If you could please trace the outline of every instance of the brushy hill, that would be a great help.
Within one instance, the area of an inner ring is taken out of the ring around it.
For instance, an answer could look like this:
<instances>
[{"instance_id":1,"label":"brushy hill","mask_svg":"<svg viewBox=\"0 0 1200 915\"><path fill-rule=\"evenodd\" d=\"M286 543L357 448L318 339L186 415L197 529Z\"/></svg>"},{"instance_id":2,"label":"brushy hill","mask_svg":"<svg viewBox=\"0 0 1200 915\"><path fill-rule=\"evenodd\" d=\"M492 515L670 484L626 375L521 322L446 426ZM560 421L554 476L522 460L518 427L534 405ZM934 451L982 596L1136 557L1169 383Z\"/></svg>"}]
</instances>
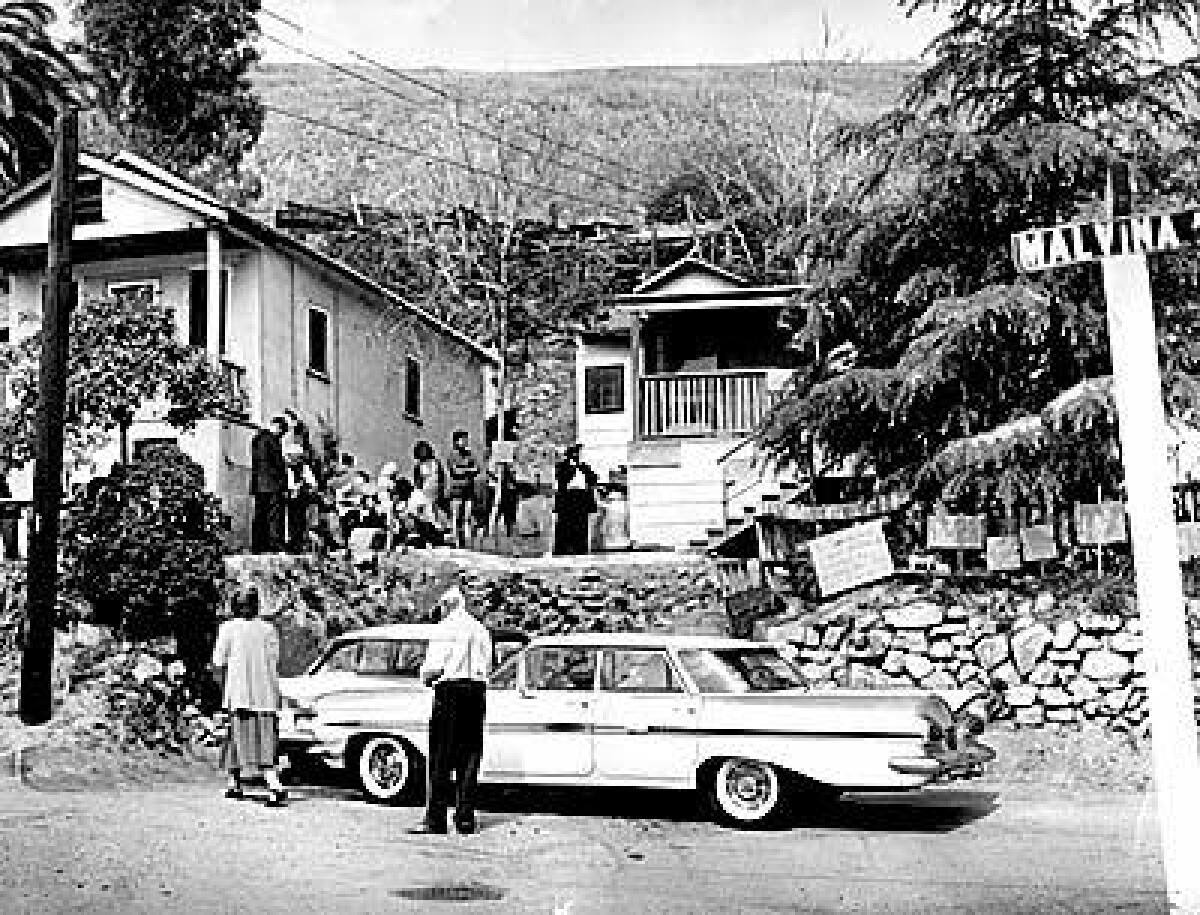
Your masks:
<instances>
[{"instance_id":1,"label":"brushy hill","mask_svg":"<svg viewBox=\"0 0 1200 915\"><path fill-rule=\"evenodd\" d=\"M584 200L561 199L560 208L567 218L602 216L632 220L635 210L664 179L677 171L690 146L715 133L750 136L768 120L797 122L816 97L841 121L862 121L881 112L895 101L914 66L894 63L785 64L564 71L545 73L479 73L423 71L412 75L469 101L460 107L383 71L359 68L359 72L394 89L395 95L319 64L263 65L255 79L265 104L463 162L465 154L476 169L497 171L561 188ZM322 205L349 206L352 200L402 210L435 208L481 199L486 205L494 182L445 165L429 163L395 149L299 122L271 110L252 162L265 179L260 209L268 213L288 199ZM498 156L496 141L470 128L469 123L502 135L539 155L510 151ZM525 188L522 208L527 215L545 216L550 197ZM588 157L569 147L580 147L607 161Z\"/></svg>"}]
</instances>

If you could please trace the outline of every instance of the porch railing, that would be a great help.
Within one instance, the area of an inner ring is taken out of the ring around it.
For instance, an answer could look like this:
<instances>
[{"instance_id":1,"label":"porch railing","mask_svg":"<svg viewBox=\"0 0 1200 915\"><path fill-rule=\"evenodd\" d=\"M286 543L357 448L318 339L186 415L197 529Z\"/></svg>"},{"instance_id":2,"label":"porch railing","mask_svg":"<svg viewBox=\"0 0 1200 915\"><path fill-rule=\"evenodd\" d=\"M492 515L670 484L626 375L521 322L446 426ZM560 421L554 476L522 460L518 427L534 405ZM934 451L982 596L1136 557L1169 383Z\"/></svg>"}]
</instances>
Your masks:
<instances>
[{"instance_id":1,"label":"porch railing","mask_svg":"<svg viewBox=\"0 0 1200 915\"><path fill-rule=\"evenodd\" d=\"M249 392L246 384L247 378L247 373L245 368L221 358L219 362L219 369L229 385L236 400L240 402L241 408L232 412L232 418L243 418L249 414Z\"/></svg>"},{"instance_id":2,"label":"porch railing","mask_svg":"<svg viewBox=\"0 0 1200 915\"><path fill-rule=\"evenodd\" d=\"M742 370L707 373L686 373L643 376L640 380L639 403L640 433L643 438L739 435L749 434L764 417L768 408L767 374L763 371Z\"/></svg>"}]
</instances>

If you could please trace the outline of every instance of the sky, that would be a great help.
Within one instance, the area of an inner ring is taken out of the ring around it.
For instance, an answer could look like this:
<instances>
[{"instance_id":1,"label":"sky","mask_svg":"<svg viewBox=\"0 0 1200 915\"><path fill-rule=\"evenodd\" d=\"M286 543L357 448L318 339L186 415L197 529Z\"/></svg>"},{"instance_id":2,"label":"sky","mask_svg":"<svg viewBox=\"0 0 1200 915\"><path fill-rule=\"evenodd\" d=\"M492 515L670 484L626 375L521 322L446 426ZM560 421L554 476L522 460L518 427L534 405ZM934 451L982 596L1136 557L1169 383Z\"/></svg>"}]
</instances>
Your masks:
<instances>
[{"instance_id":1,"label":"sky","mask_svg":"<svg viewBox=\"0 0 1200 915\"><path fill-rule=\"evenodd\" d=\"M545 70L586 67L762 62L820 57L824 16L833 35L831 55L866 60L915 60L939 25L940 18L927 13L909 20L900 9L897 0L578 0L263 0L263 6L305 27L305 37L265 15L261 19L265 31L312 49L345 46L398 67L439 67L474 70ZM263 49L267 61L298 59L265 41Z\"/></svg>"}]
</instances>

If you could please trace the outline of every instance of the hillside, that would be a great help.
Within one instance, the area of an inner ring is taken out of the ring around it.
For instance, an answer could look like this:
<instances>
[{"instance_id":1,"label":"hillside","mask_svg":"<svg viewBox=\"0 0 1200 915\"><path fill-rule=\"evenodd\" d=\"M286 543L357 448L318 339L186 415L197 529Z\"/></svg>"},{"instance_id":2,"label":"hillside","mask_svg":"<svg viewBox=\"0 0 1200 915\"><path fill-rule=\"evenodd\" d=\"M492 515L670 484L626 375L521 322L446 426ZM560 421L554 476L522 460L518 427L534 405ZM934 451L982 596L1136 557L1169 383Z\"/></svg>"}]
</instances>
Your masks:
<instances>
[{"instance_id":1,"label":"hillside","mask_svg":"<svg viewBox=\"0 0 1200 915\"><path fill-rule=\"evenodd\" d=\"M538 153L539 157L511 151L498 159L495 141L456 122L454 104L379 70L360 71L393 88L395 95L319 64L263 65L255 79L265 104L463 162L464 151L476 169L499 171L577 195L560 201L567 217L598 216L633 219L633 207L645 199L647 191L675 170L686 147L704 135L746 136L761 132L765 120L784 124L799 119L816 94L840 120L859 121L879 113L895 100L912 66L901 64L810 65L789 63L770 65L676 68L640 68L532 73L478 73L422 71L413 76L471 101L460 108L461 118ZM396 209L423 208L487 197L495 182L443 164L431 164L397 149L339 134L271 112L252 164L264 175L263 212L288 200L347 207L353 200ZM550 197L526 188L522 209L529 215L545 216ZM584 149L606 161L590 158L563 144ZM534 133L522 133L514 124L529 125Z\"/></svg>"}]
</instances>

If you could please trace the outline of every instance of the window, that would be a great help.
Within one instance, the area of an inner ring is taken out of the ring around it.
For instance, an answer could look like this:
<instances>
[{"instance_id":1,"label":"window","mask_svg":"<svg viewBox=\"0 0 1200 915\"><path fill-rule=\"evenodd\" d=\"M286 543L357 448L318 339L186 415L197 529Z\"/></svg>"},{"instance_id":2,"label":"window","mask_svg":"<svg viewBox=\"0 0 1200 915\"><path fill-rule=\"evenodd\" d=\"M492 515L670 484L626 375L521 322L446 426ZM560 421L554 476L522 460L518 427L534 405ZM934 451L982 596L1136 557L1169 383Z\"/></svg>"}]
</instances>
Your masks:
<instances>
[{"instance_id":1,"label":"window","mask_svg":"<svg viewBox=\"0 0 1200 915\"><path fill-rule=\"evenodd\" d=\"M76 225L94 224L103 222L103 183L101 178L93 176L79 178L76 183L76 189L74 219Z\"/></svg>"},{"instance_id":2,"label":"window","mask_svg":"<svg viewBox=\"0 0 1200 915\"><path fill-rule=\"evenodd\" d=\"M419 677L420 668L426 657L428 643L423 640L402 640L395 643L396 651L393 670L396 675L415 678Z\"/></svg>"},{"instance_id":3,"label":"window","mask_svg":"<svg viewBox=\"0 0 1200 915\"><path fill-rule=\"evenodd\" d=\"M527 654L527 683L532 690L592 690L594 686L596 665L596 649L565 647L536 649Z\"/></svg>"},{"instance_id":4,"label":"window","mask_svg":"<svg viewBox=\"0 0 1200 915\"><path fill-rule=\"evenodd\" d=\"M361 645L361 650L356 673L369 675L376 674L388 674L392 672L392 662L394 651L394 643L387 641L364 641Z\"/></svg>"},{"instance_id":5,"label":"window","mask_svg":"<svg viewBox=\"0 0 1200 915\"><path fill-rule=\"evenodd\" d=\"M311 305L308 310L309 371L328 378L329 372L328 346L329 330L329 316L327 310Z\"/></svg>"},{"instance_id":6,"label":"window","mask_svg":"<svg viewBox=\"0 0 1200 915\"><path fill-rule=\"evenodd\" d=\"M487 688L495 690L515 689L518 667L518 658L512 657L503 665L498 668L492 675Z\"/></svg>"},{"instance_id":7,"label":"window","mask_svg":"<svg viewBox=\"0 0 1200 915\"><path fill-rule=\"evenodd\" d=\"M154 278L123 281L111 281L106 284L106 295L112 297L133 302L156 302L160 291L159 279Z\"/></svg>"},{"instance_id":8,"label":"window","mask_svg":"<svg viewBox=\"0 0 1200 915\"><path fill-rule=\"evenodd\" d=\"M624 365L612 365L610 366L589 366L584 368L585 414L595 414L619 413L624 411Z\"/></svg>"},{"instance_id":9,"label":"window","mask_svg":"<svg viewBox=\"0 0 1200 915\"><path fill-rule=\"evenodd\" d=\"M356 669L360 645L357 641L334 648L326 657L319 667L319 672L352 672Z\"/></svg>"},{"instance_id":10,"label":"window","mask_svg":"<svg viewBox=\"0 0 1200 915\"><path fill-rule=\"evenodd\" d=\"M683 692L682 687L675 676L666 655L660 651L638 650L609 650L601 670L600 689L622 692L642 692L665 693Z\"/></svg>"},{"instance_id":11,"label":"window","mask_svg":"<svg viewBox=\"0 0 1200 915\"><path fill-rule=\"evenodd\" d=\"M132 457L135 462L144 460L148 455L149 452L158 447L177 445L178 441L174 438L145 438L137 440L132 443Z\"/></svg>"},{"instance_id":12,"label":"window","mask_svg":"<svg viewBox=\"0 0 1200 915\"><path fill-rule=\"evenodd\" d=\"M411 417L421 418L421 365L414 357L405 357L405 377L404 412Z\"/></svg>"},{"instance_id":13,"label":"window","mask_svg":"<svg viewBox=\"0 0 1200 915\"><path fill-rule=\"evenodd\" d=\"M207 348L208 320L208 274L206 269L196 269L189 272L189 296L188 341L189 345L203 349ZM226 351L226 333L229 285L229 273L225 270L221 270L221 299L219 313L219 352L222 356Z\"/></svg>"},{"instance_id":14,"label":"window","mask_svg":"<svg viewBox=\"0 0 1200 915\"><path fill-rule=\"evenodd\" d=\"M0 274L0 344L6 344L12 342L11 327L12 322L11 313L10 278L5 274Z\"/></svg>"}]
</instances>

